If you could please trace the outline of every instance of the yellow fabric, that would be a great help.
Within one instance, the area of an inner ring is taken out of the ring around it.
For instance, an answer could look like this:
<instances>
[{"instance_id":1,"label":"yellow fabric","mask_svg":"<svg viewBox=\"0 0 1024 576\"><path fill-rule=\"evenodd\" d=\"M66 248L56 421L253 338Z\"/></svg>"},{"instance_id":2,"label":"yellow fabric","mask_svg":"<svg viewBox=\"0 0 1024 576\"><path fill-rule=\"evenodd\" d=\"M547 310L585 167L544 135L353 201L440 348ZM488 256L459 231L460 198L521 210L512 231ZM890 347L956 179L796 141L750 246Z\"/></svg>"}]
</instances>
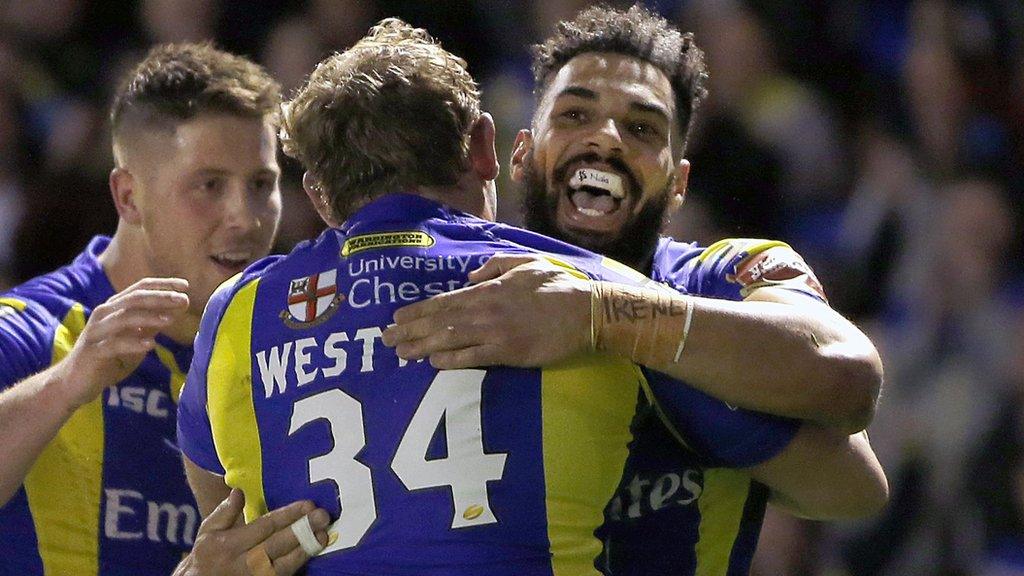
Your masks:
<instances>
[{"instance_id":1,"label":"yellow fabric","mask_svg":"<svg viewBox=\"0 0 1024 576\"><path fill-rule=\"evenodd\" d=\"M74 413L44 450L27 475L24 484L36 531L41 559L46 574L84 576L97 575L99 567L99 517L101 504L104 436L103 401L101 395ZM55 332L52 363L60 362L69 352L84 328L86 320L83 307L77 303L71 309Z\"/></svg>"},{"instance_id":2,"label":"yellow fabric","mask_svg":"<svg viewBox=\"0 0 1024 576\"><path fill-rule=\"evenodd\" d=\"M542 424L544 469L547 494L548 534L553 555L552 566L555 576L598 574L592 563L601 551L601 544L592 533L603 521L602 511L618 486L628 452L627 447L632 437L629 429L643 377L632 363L609 356L587 355L542 370ZM592 472L582 477L578 471L585 468Z\"/></svg>"},{"instance_id":3,"label":"yellow fabric","mask_svg":"<svg viewBox=\"0 0 1024 576\"><path fill-rule=\"evenodd\" d=\"M0 305L4 305L9 306L15 309L20 312L24 310L27 306L26 302L13 298L6 297L4 298L0 298Z\"/></svg>"},{"instance_id":4,"label":"yellow fabric","mask_svg":"<svg viewBox=\"0 0 1024 576\"><path fill-rule=\"evenodd\" d=\"M207 373L207 402L215 449L225 470L226 485L241 489L245 495L245 520L250 522L267 512L263 484L261 447L253 401L250 346L254 302L259 281L255 280L237 292L228 306L218 327Z\"/></svg>"},{"instance_id":5,"label":"yellow fabric","mask_svg":"<svg viewBox=\"0 0 1024 576\"><path fill-rule=\"evenodd\" d=\"M747 496L751 481L749 475L739 470L719 468L705 470L703 491L698 501L701 521L696 549L697 566L694 576L726 576L729 566L730 555L739 532Z\"/></svg>"},{"instance_id":6,"label":"yellow fabric","mask_svg":"<svg viewBox=\"0 0 1024 576\"><path fill-rule=\"evenodd\" d=\"M155 348L155 353L162 364L167 368L170 373L170 380L169 384L170 392L173 401L177 404L186 376L179 367L173 353L163 346L157 344Z\"/></svg>"}]
</instances>

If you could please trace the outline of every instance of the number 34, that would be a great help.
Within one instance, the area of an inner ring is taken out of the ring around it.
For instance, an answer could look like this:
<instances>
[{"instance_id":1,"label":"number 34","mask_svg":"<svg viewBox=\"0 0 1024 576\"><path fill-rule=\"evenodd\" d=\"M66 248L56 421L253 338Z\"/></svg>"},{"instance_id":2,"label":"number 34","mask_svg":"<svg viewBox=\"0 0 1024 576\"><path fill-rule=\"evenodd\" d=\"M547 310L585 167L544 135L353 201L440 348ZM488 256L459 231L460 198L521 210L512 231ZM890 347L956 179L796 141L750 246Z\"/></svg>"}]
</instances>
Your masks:
<instances>
[{"instance_id":1,"label":"number 34","mask_svg":"<svg viewBox=\"0 0 1024 576\"><path fill-rule=\"evenodd\" d=\"M408 490L416 490L444 486L450 487L455 504L451 528L485 525L497 522L488 500L487 482L502 479L507 453L486 454L483 450L481 423L481 405L483 370L440 371L431 384L411 420L390 466ZM309 483L329 480L335 483L342 512L329 530L339 534L338 540L323 550L322 555L356 546L377 518L371 469L355 458L365 445L362 405L340 389L331 389L296 402L291 419L289 436L307 424L320 419L328 420L334 443L332 450L309 461ZM445 425L448 456L427 461L427 453L431 438L443 420Z\"/></svg>"}]
</instances>

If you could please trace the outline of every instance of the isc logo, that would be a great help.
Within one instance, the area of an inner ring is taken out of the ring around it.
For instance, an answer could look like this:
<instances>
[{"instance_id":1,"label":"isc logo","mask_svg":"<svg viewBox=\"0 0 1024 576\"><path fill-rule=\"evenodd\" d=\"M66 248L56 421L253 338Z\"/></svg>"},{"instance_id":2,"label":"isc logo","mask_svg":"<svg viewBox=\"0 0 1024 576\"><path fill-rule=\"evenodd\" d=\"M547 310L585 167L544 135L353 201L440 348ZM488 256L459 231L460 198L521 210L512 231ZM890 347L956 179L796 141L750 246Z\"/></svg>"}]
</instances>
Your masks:
<instances>
[{"instance_id":1,"label":"isc logo","mask_svg":"<svg viewBox=\"0 0 1024 576\"><path fill-rule=\"evenodd\" d=\"M170 415L167 407L170 401L168 394L160 390L129 386L114 386L109 389L107 405L113 407L123 407L140 414L144 413L155 418L166 418Z\"/></svg>"}]
</instances>

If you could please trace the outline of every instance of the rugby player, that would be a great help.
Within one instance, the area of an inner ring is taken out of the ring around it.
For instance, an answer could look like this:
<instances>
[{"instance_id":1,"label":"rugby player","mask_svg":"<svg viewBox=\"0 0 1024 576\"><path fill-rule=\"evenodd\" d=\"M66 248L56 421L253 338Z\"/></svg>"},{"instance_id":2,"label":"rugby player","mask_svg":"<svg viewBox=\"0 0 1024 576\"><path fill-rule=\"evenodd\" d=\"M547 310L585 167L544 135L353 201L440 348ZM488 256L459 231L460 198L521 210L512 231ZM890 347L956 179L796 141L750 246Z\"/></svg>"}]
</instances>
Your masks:
<instances>
[{"instance_id":1,"label":"rugby player","mask_svg":"<svg viewBox=\"0 0 1024 576\"><path fill-rule=\"evenodd\" d=\"M871 418L881 381L881 365L873 345L858 329L829 308L820 285L798 254L781 242L732 238L705 248L658 237L661 225L682 203L690 164L682 157L706 76L702 55L691 38L640 6L623 11L602 7L587 8L536 49L534 67L538 105L530 129L519 132L512 160L512 178L525 187L527 227L616 258L686 295L667 300L660 290L585 282L540 259L497 256L469 278L481 284L401 309L383 338L404 360L428 357L437 368L496 365L539 366L594 348L613 352L680 379L733 405L817 422L830 427L835 450L866 442L865 436L845 436L863 429ZM609 507L609 523L601 533L611 545L602 559L609 573L700 573L727 552L729 573L745 573L757 538L765 491L754 483L725 519L734 526L709 543L705 529L723 520L705 508L710 479L722 473L673 448L673 433L651 416L642 422L620 493ZM800 514L818 518L861 516L875 512L884 497L872 505L823 489L818 500L795 506L776 495L775 501ZM790 470L810 482L821 466L806 462ZM694 488L683 490L688 477Z\"/></svg>"},{"instance_id":2,"label":"rugby player","mask_svg":"<svg viewBox=\"0 0 1024 576\"><path fill-rule=\"evenodd\" d=\"M813 428L786 419L734 410L691 388L612 356L583 356L540 369L438 370L426 362L405 362L379 341L398 306L466 284L468 271L498 251L541 254L576 277L633 285L644 277L585 250L492 221L496 200L493 180L498 173L492 118L480 111L478 90L462 61L439 47L425 32L389 18L349 50L322 61L293 100L284 106L282 133L285 151L303 162L305 190L330 229L286 256L262 260L214 294L200 328L194 361L179 406L179 438L190 482L205 513L233 487L244 491L247 520L295 498L310 498L334 516L327 547L307 565L309 573L460 574L592 574L602 544L593 536L621 477L639 396L657 402L666 425L693 441L691 448L704 462L743 467L801 506L821 492L841 490L871 504L885 491L885 480L865 443L850 443L846 451L820 451L824 438ZM733 492L745 494L750 480L724 476L705 482L708 502L730 503ZM793 478L794 462L812 457L838 477L820 487Z\"/></svg>"},{"instance_id":3,"label":"rugby player","mask_svg":"<svg viewBox=\"0 0 1024 576\"><path fill-rule=\"evenodd\" d=\"M0 294L0 484L0 574L169 574L195 542L200 518L182 472L175 439L176 401L192 356L192 344L202 311L215 286L270 250L280 212L275 136L280 87L256 64L205 45L168 45L153 49L123 80L111 108L114 166L108 181L120 220L113 238L98 237L69 265ZM287 547L287 526L314 507L302 501L239 533L230 523L205 527L239 546L238 557L283 527L275 552L297 564L305 559L294 537ZM205 545L202 556L209 562L226 556L226 547Z\"/></svg>"}]
</instances>

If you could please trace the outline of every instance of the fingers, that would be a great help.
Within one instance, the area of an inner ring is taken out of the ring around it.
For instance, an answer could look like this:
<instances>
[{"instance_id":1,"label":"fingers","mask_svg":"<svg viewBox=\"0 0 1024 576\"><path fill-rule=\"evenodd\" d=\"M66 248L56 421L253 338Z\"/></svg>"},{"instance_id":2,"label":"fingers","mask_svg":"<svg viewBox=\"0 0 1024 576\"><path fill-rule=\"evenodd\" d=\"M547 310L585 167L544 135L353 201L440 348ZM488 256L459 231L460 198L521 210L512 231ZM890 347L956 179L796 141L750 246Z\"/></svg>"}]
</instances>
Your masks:
<instances>
[{"instance_id":1,"label":"fingers","mask_svg":"<svg viewBox=\"0 0 1024 576\"><path fill-rule=\"evenodd\" d=\"M123 291L113 297L116 298L138 290L148 290L171 291L181 293L186 293L189 287L189 282L183 278L165 277L152 277L150 278L144 278L131 285Z\"/></svg>"},{"instance_id":2,"label":"fingers","mask_svg":"<svg viewBox=\"0 0 1024 576\"><path fill-rule=\"evenodd\" d=\"M149 289L129 289L112 297L104 305L112 311L123 308L161 310L183 310L188 308L189 299L186 293L171 290Z\"/></svg>"},{"instance_id":3,"label":"fingers","mask_svg":"<svg viewBox=\"0 0 1024 576\"><path fill-rule=\"evenodd\" d=\"M236 538L243 549L248 549L266 540L279 531L289 528L291 524L302 516L314 510L314 504L309 501L299 501L277 509L266 514L249 524L239 529Z\"/></svg>"},{"instance_id":4,"label":"fingers","mask_svg":"<svg viewBox=\"0 0 1024 576\"><path fill-rule=\"evenodd\" d=\"M243 510L244 502L244 498L242 492L238 489L232 489L230 493L210 514L202 523L200 527L201 532L225 530L233 526Z\"/></svg>"},{"instance_id":5,"label":"fingers","mask_svg":"<svg viewBox=\"0 0 1024 576\"><path fill-rule=\"evenodd\" d=\"M483 325L475 324L467 319L457 318L446 319L433 317L434 318L422 318L402 327L395 327L401 332L395 336L395 349L398 356L406 360L417 360L444 351L452 351L468 347L494 343L501 335Z\"/></svg>"},{"instance_id":6,"label":"fingers","mask_svg":"<svg viewBox=\"0 0 1024 576\"><path fill-rule=\"evenodd\" d=\"M267 553L273 560L276 567L278 560L292 552L297 548L303 551L290 523L269 537L264 543ZM321 545L326 545L327 539L325 531L331 521L327 512L321 509L316 509L308 514L310 525L315 534L319 532L324 534L323 540L318 538Z\"/></svg>"},{"instance_id":7,"label":"fingers","mask_svg":"<svg viewBox=\"0 0 1024 576\"><path fill-rule=\"evenodd\" d=\"M509 365L515 365L501 355L502 349L497 345L478 345L455 350L442 351L430 354L430 364L437 369L457 369L496 365L500 364Z\"/></svg>"},{"instance_id":8,"label":"fingers","mask_svg":"<svg viewBox=\"0 0 1024 576\"><path fill-rule=\"evenodd\" d=\"M472 283L477 283L496 278L504 274L513 268L541 260L541 257L532 255L504 254L496 254L489 259L479 268L470 272L468 278Z\"/></svg>"},{"instance_id":9,"label":"fingers","mask_svg":"<svg viewBox=\"0 0 1024 576\"><path fill-rule=\"evenodd\" d=\"M287 553L273 561L274 570L278 576L290 576L298 571L303 566L307 563L310 557L296 542L296 546ZM326 546L328 543L328 536L325 530L315 530L315 534L321 545Z\"/></svg>"},{"instance_id":10,"label":"fingers","mask_svg":"<svg viewBox=\"0 0 1024 576\"><path fill-rule=\"evenodd\" d=\"M402 307L395 311L394 320L396 324L412 321L418 318L440 314L449 314L464 307L464 301L459 297L479 288L479 286L471 286L446 293L440 294L419 302Z\"/></svg>"}]
</instances>

